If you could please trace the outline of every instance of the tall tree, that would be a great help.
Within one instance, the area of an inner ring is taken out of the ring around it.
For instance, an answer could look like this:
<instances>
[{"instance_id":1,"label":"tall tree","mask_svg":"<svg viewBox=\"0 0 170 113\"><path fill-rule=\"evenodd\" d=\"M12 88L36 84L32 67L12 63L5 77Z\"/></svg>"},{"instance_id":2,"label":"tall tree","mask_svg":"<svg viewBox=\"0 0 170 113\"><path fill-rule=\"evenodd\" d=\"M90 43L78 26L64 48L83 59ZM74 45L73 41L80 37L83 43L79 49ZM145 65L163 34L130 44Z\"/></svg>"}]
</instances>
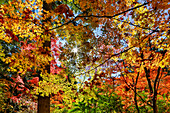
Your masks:
<instances>
[{"instance_id":1,"label":"tall tree","mask_svg":"<svg viewBox=\"0 0 170 113\"><path fill-rule=\"evenodd\" d=\"M50 96L41 96L39 93L38 100L38 113L49 113L50 111ZM51 17L45 18L45 14L47 14L46 11L50 11L50 7L49 4L46 3L46 1L43 1L43 16L45 20L41 21L43 22L43 26L42 26L45 30L45 26L44 26L47 22L51 23L50 18L51 20ZM45 53L42 54L50 53L51 45L51 37L48 33L47 31L46 35L49 36L49 40L48 41L46 40L43 45L43 49L46 49L47 47L48 51L47 49ZM45 70L47 70L47 73L50 74L50 64L49 64L45 66ZM41 80L43 80L41 76L40 75L39 80L43 81ZM50 54L49 55L50 57Z\"/></svg>"}]
</instances>

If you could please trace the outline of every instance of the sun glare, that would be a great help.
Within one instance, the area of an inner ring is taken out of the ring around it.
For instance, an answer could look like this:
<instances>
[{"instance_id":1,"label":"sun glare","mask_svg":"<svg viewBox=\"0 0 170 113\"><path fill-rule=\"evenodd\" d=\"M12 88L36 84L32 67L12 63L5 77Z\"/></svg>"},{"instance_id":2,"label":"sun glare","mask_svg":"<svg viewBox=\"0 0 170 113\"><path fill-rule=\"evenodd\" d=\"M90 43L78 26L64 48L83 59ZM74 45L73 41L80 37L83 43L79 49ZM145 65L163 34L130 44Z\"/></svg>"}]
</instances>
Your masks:
<instances>
[{"instance_id":1,"label":"sun glare","mask_svg":"<svg viewBox=\"0 0 170 113\"><path fill-rule=\"evenodd\" d=\"M77 53L78 51L78 49L77 48L74 48L73 47L72 52Z\"/></svg>"}]
</instances>

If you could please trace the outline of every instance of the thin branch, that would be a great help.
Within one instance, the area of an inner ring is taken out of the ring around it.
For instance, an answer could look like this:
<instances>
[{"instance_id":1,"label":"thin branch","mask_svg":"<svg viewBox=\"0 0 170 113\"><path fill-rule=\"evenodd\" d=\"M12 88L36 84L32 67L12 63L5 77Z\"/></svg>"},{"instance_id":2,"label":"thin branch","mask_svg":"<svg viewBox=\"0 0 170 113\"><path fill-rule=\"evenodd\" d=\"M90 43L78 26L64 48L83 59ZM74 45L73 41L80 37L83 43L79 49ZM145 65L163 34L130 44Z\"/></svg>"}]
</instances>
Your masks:
<instances>
[{"instance_id":1,"label":"thin branch","mask_svg":"<svg viewBox=\"0 0 170 113\"><path fill-rule=\"evenodd\" d=\"M108 61L114 56L116 56L126 52L131 49L135 47L134 45L133 47L131 47L125 50L118 53L112 55L107 59L97 66L90 70L83 73L77 74L79 75L88 73L93 70L96 69L104 64Z\"/></svg>"},{"instance_id":2,"label":"thin branch","mask_svg":"<svg viewBox=\"0 0 170 113\"><path fill-rule=\"evenodd\" d=\"M131 22L121 20L114 18L112 18L118 21L126 23L133 26L138 27L142 29L150 30L156 32L160 32L160 31L156 29L154 30L150 28L142 27L138 25L136 25Z\"/></svg>"},{"instance_id":3,"label":"thin branch","mask_svg":"<svg viewBox=\"0 0 170 113\"><path fill-rule=\"evenodd\" d=\"M149 76L150 78L149 72L150 70L145 67L144 68L145 71L148 84L149 85L150 93L153 94L153 92L151 82ZM144 59L143 56L143 51L141 54L141 59L143 60ZM149 35L153 34L153 33L157 31L152 31ZM141 47L140 50L141 52ZM156 27L156 29L157 29L157 28Z\"/></svg>"},{"instance_id":4,"label":"thin branch","mask_svg":"<svg viewBox=\"0 0 170 113\"><path fill-rule=\"evenodd\" d=\"M160 80L161 79L163 74L162 73L161 71L161 75L158 80L157 89L158 91Z\"/></svg>"},{"instance_id":5,"label":"thin branch","mask_svg":"<svg viewBox=\"0 0 170 113\"><path fill-rule=\"evenodd\" d=\"M137 94L143 102L146 103L148 104L146 105L152 106L150 107L154 107L146 101L136 92L136 96ZM130 87L133 91L134 91L134 89Z\"/></svg>"},{"instance_id":6,"label":"thin branch","mask_svg":"<svg viewBox=\"0 0 170 113\"><path fill-rule=\"evenodd\" d=\"M81 17L90 17L105 18L112 18L120 15L132 10L136 9L145 5L149 4L149 2L148 2L146 3L145 3L141 5L131 8L125 11L119 13L112 16L97 16L93 15L81 16L77 16L73 19L59 26L57 26L53 28L47 30L47 31L56 29L61 27L65 25L67 25L75 20L76 18ZM142 29L146 29L151 30L157 32L159 32L159 30L153 30L149 28L145 28L138 25L134 25L134 24L130 22L131 23L128 22L124 22L134 26L142 28ZM31 20L26 20L20 19L9 17L7 17L15 20L20 20L28 22L33 22L35 25L35 22Z\"/></svg>"},{"instance_id":7,"label":"thin branch","mask_svg":"<svg viewBox=\"0 0 170 113\"><path fill-rule=\"evenodd\" d=\"M141 5L131 8L125 11L119 13L112 16L97 16L93 15L79 16L81 15L80 13L78 17L77 15L74 19L67 22L59 26L54 27L54 28L48 30L53 30L63 26L66 25L67 25L72 22L77 18L80 17L80 18L85 17L91 17L104 18L112 18L120 15L132 10L136 9L145 5L149 4L149 2L148 2L146 3L145 3ZM83 14L83 13L82 12L82 14Z\"/></svg>"},{"instance_id":8,"label":"thin branch","mask_svg":"<svg viewBox=\"0 0 170 113\"><path fill-rule=\"evenodd\" d=\"M153 106L146 101L136 92L136 96L137 94L138 96L143 102L152 107ZM121 74L123 77L125 82L128 86L128 87L134 91L135 93L135 90L131 87L133 86L129 85L125 79L123 74L121 73ZM115 61L115 63L116 65L120 72L121 72L121 69L119 67Z\"/></svg>"},{"instance_id":9,"label":"thin branch","mask_svg":"<svg viewBox=\"0 0 170 113\"><path fill-rule=\"evenodd\" d=\"M119 13L112 16L97 16L93 15L83 16L76 16L79 17L91 17L104 18L112 18L120 15L132 10L136 9L145 5L149 4L149 2L147 2L143 4L129 9L125 11Z\"/></svg>"},{"instance_id":10,"label":"thin branch","mask_svg":"<svg viewBox=\"0 0 170 113\"><path fill-rule=\"evenodd\" d=\"M48 29L48 31L51 30L53 30L61 27L65 25L67 25L72 22L77 18L79 17L77 15L75 18L59 26L53 27L55 28Z\"/></svg>"},{"instance_id":11,"label":"thin branch","mask_svg":"<svg viewBox=\"0 0 170 113\"><path fill-rule=\"evenodd\" d=\"M88 73L93 70L96 69L104 64L108 61L113 57L121 54L127 52L131 49L135 47L136 46L133 46L125 50L118 53L112 55L107 59L97 66L90 70L83 73L77 74L79 75ZM144 39L148 37L150 35L154 33L156 31L153 31L147 35Z\"/></svg>"}]
</instances>

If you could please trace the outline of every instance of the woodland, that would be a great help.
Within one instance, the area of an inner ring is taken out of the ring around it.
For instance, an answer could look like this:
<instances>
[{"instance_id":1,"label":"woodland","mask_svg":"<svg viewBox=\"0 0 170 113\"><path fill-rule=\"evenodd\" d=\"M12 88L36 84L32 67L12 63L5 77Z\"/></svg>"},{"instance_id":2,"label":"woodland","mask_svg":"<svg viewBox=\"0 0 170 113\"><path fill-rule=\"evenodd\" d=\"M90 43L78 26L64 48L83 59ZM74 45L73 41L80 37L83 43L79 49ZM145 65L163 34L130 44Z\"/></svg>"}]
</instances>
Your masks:
<instances>
[{"instance_id":1,"label":"woodland","mask_svg":"<svg viewBox=\"0 0 170 113\"><path fill-rule=\"evenodd\" d=\"M170 113L170 25L170 4L169 0L0 0L0 113Z\"/></svg>"}]
</instances>

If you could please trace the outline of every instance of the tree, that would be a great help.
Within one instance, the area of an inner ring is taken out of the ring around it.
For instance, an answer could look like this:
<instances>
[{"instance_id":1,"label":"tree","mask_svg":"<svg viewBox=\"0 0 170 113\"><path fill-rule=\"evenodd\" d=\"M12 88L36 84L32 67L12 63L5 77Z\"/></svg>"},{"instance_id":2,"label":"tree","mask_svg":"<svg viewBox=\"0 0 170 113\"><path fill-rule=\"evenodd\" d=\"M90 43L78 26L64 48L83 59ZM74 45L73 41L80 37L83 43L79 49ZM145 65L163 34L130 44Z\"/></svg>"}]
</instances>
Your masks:
<instances>
[{"instance_id":1,"label":"tree","mask_svg":"<svg viewBox=\"0 0 170 113\"><path fill-rule=\"evenodd\" d=\"M69 45L65 45L67 50L64 51L65 56L60 56L64 59L70 59L75 58L74 62L71 60L66 62L70 65L71 62L76 65L75 68L82 69L82 74L79 69L80 75L83 74L94 76L96 73L100 73L101 70L108 73L108 75L112 75L119 72L120 77L117 78L117 93L122 96L126 104L124 107L127 111L129 110L128 106L134 103L137 112L141 112L143 109L147 107L149 112L151 110L158 113L158 97L162 99L163 93L160 92L165 92L168 94L169 89L167 85L164 90L163 86L165 87L164 83L167 83L169 76L169 48L168 50L169 44L169 28L167 25L169 18L168 13L168 5L162 6L168 1L164 1L159 4L158 1L148 1L144 3L136 2L129 2L126 4L120 1L112 2L108 4L109 1L102 2L92 1L88 3L87 5L85 1L79 4L83 7L82 9L86 12L83 16L78 16L78 18L84 18L83 22L89 22L85 25L92 29L99 26L96 22L102 23L101 25L103 29L101 29L103 35L98 37L94 36L90 32L88 35L89 37L84 40L84 34L82 39L76 40L76 44L74 44L75 40L73 38L73 41L69 40ZM78 59L69 53L70 47L72 43L78 47L79 51L78 53L79 59ZM168 105L169 102L168 97L165 99ZM99 12L98 10L103 8L103 11ZM89 70L87 70L87 66L92 68ZM126 10L120 11L122 7ZM90 9L85 10L84 6ZM132 110L134 106L131 106L130 110ZM166 110L170 109L166 105ZM147 95L150 98L146 99ZM121 91L123 87L125 90ZM107 5L107 8L103 6ZM133 8L127 8L133 6ZM162 13L160 16L160 12ZM106 65L103 64L107 64L107 68ZM143 90L144 92L140 91ZM144 97L140 96L143 95Z\"/></svg>"},{"instance_id":2,"label":"tree","mask_svg":"<svg viewBox=\"0 0 170 113\"><path fill-rule=\"evenodd\" d=\"M158 112L158 98L164 98L169 104L168 96L169 86L165 87L164 83L168 83L169 71L169 23L168 8L169 4L167 0L162 1L158 0L134 1L122 1L118 0L114 1L108 0L103 1L95 0L69 1L65 0L59 1L45 0L47 1L25 1L13 0L1 5L0 21L1 27L1 39L13 43L18 47L18 52L8 57L4 57L3 51L1 57L4 64L9 62L8 72L14 73L12 76L16 83L16 78L26 79L29 81L20 81L21 85L28 83L32 83L32 85L30 93L35 95L46 96L42 99L47 99L49 101L49 95L56 94L60 91L63 92L63 103L71 104L73 102L67 102L74 99L77 95L81 95L81 92L74 91L73 95L67 97L72 90L70 87L75 86L74 81L74 77L82 76L91 77L91 82L92 84L96 74L105 73L103 77L105 78L118 75L115 80L116 82L116 93L122 97L123 102L129 103L123 107L128 113L128 110L134 107L129 105L134 102L135 107L138 112L149 106L148 111L152 110L156 113ZM64 47L50 48L50 42L62 37L66 42ZM55 73L50 73L50 62L55 63L54 56L58 57L60 52L60 60L62 64L60 67L55 64L51 64L51 67L55 66L51 72L57 72L57 77ZM101 33L97 35L93 32L98 28ZM133 101L125 99L125 97L133 97ZM78 49L77 53L72 51L73 47ZM51 49L55 50L57 54L52 54ZM163 97L162 92L166 93L167 98ZM120 88L126 89L120 93ZM77 87L82 88L83 84ZM148 95L149 99L144 99ZM81 83L85 82L80 79ZM47 109L49 113L49 105ZM68 79L73 77L73 80ZM126 93L128 95L121 95ZM70 71L64 71L65 70L72 70Z\"/></svg>"},{"instance_id":3,"label":"tree","mask_svg":"<svg viewBox=\"0 0 170 113\"><path fill-rule=\"evenodd\" d=\"M50 31L48 30L51 25L50 23L49 25L49 18L46 18L46 15L49 15L44 11L50 9L51 11L51 4L49 4L49 6L42 7L44 2L40 1L36 2L38 4L33 4L29 7L30 1L25 1L25 3L24 3L20 1L10 1L6 4L3 4L1 10L1 26L2 26L1 30L2 36L6 36L4 41L12 42L14 41L17 47L19 47L18 53L13 53L11 56L2 58L2 61L7 64L10 63L9 67L8 68L8 72L12 72L14 73L11 78L13 77L14 81L18 84L20 84L24 87L26 84L30 83L33 85L29 86L30 90L34 90L36 94L40 93L39 100L45 99L49 102L49 94L53 93L57 93L61 88L57 89L55 88L48 90L48 88L55 85L56 80L54 80L58 77L53 77L50 74L51 78L47 77L48 75L49 77L49 71L50 71L52 72L53 76L56 76L53 74L57 74L60 72L61 68L60 68L55 64L57 60L55 60L50 56L51 52L50 52L49 48L51 44L49 43L52 37L53 37L52 41L54 41L52 46L55 45L54 43L58 37L56 37L56 35L52 30ZM41 11L37 13L35 13L35 10L37 6L39 9L44 8L44 9L42 17L35 17L35 14L40 16ZM51 103L48 103L46 109L47 107L47 111L40 108L37 112L49 112L50 104ZM56 48L52 48L53 52L57 58L58 54L57 46L54 47ZM50 70L50 64L49 61L50 61L54 64L51 64L52 69ZM65 5L61 7L63 8L67 8L69 7ZM47 81L49 85L48 84L46 88L44 88L44 84L46 86ZM38 83L39 79L44 80L39 82L39 85ZM68 18L72 15L67 15ZM1 37L3 41L4 39L5 38ZM31 93L32 94L34 92L29 92L29 94ZM8 10L10 6L11 10ZM3 52L1 56L4 56ZM26 81L23 83L24 79ZM52 80L51 84L49 81L51 81ZM40 102L39 106L42 103ZM71 13L69 10L69 14ZM59 74L59 78L61 78L60 76ZM18 79L19 77L19 81L18 83ZM64 79L63 76L62 79ZM62 16L62 11L61 14ZM12 27L10 26L13 25ZM47 91L42 91L45 90Z\"/></svg>"}]
</instances>

